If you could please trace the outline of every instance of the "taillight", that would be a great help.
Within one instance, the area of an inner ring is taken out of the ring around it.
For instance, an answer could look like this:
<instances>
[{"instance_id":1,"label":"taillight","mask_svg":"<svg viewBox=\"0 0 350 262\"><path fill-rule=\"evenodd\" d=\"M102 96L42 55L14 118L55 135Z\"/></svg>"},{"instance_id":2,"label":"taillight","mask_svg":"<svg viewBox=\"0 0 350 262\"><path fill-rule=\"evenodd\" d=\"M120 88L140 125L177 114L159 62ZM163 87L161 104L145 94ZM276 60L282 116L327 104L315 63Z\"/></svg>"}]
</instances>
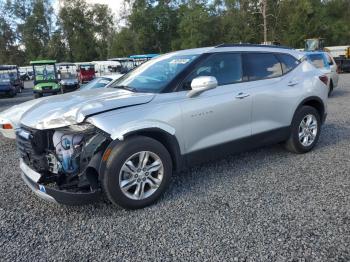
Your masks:
<instances>
[{"instance_id":1,"label":"taillight","mask_svg":"<svg viewBox=\"0 0 350 262\"><path fill-rule=\"evenodd\" d=\"M324 84L328 86L328 77L325 75L321 75L323 76L319 76L319 78Z\"/></svg>"},{"instance_id":2,"label":"taillight","mask_svg":"<svg viewBox=\"0 0 350 262\"><path fill-rule=\"evenodd\" d=\"M2 127L4 129L13 129L12 125L10 124L3 124Z\"/></svg>"}]
</instances>

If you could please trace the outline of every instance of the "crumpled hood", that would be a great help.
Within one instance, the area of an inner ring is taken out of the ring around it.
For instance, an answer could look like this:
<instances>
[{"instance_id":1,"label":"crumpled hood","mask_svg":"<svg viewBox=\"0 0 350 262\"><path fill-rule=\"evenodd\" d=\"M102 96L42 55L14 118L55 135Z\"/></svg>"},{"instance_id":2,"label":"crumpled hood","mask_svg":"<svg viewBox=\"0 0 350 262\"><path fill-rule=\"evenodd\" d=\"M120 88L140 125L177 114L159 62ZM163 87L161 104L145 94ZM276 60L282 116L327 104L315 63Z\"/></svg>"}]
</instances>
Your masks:
<instances>
[{"instance_id":1,"label":"crumpled hood","mask_svg":"<svg viewBox=\"0 0 350 262\"><path fill-rule=\"evenodd\" d=\"M134 93L126 90L107 88L103 88L70 93L45 98L36 103L34 102L32 106L29 106L22 115L20 122L26 126L37 129L45 129L58 128L83 122L87 116L96 114L107 111L129 106L147 103L151 101L155 95L147 93Z\"/></svg>"}]
</instances>

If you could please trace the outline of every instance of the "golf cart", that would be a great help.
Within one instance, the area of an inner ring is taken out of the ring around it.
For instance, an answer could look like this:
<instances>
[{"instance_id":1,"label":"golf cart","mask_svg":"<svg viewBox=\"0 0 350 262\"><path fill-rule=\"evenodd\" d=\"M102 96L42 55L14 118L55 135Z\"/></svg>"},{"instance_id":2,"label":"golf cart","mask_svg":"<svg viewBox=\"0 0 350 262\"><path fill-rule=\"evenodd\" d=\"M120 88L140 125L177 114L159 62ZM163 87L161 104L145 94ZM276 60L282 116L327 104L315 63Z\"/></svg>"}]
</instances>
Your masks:
<instances>
[{"instance_id":1,"label":"golf cart","mask_svg":"<svg viewBox=\"0 0 350 262\"><path fill-rule=\"evenodd\" d=\"M159 56L159 54L143 54L141 55L132 55L128 57L132 59L133 59L134 63L134 67L136 67L153 58Z\"/></svg>"},{"instance_id":2,"label":"golf cart","mask_svg":"<svg viewBox=\"0 0 350 262\"><path fill-rule=\"evenodd\" d=\"M0 65L0 94L4 94L13 97L18 93L21 93L23 88L24 88L23 81L21 80L19 71L17 66L15 65Z\"/></svg>"},{"instance_id":3,"label":"golf cart","mask_svg":"<svg viewBox=\"0 0 350 262\"><path fill-rule=\"evenodd\" d=\"M61 87L61 92L64 93L76 90L79 88L79 85L77 77L77 68L76 64L63 62L64 63L58 63L57 65L58 69L57 73L59 81L59 83Z\"/></svg>"},{"instance_id":4,"label":"golf cart","mask_svg":"<svg viewBox=\"0 0 350 262\"><path fill-rule=\"evenodd\" d=\"M114 61L119 63L119 65L111 67L111 72L116 72L122 74L124 74L128 72L134 68L135 67L134 60L135 59L129 58L111 58L113 59L109 59L109 61Z\"/></svg>"},{"instance_id":5,"label":"golf cart","mask_svg":"<svg viewBox=\"0 0 350 262\"><path fill-rule=\"evenodd\" d=\"M60 86L58 83L58 79L56 71L56 64L55 66L56 61L54 60L42 60L38 61L31 61L30 64L31 64L33 68L34 78L34 86L33 90L35 99L43 96L43 94L56 94L60 92Z\"/></svg>"},{"instance_id":6,"label":"golf cart","mask_svg":"<svg viewBox=\"0 0 350 262\"><path fill-rule=\"evenodd\" d=\"M78 79L80 84L82 84L90 81L95 78L95 65L91 63L81 63L83 64L78 64L78 70L77 68L78 75Z\"/></svg>"}]
</instances>

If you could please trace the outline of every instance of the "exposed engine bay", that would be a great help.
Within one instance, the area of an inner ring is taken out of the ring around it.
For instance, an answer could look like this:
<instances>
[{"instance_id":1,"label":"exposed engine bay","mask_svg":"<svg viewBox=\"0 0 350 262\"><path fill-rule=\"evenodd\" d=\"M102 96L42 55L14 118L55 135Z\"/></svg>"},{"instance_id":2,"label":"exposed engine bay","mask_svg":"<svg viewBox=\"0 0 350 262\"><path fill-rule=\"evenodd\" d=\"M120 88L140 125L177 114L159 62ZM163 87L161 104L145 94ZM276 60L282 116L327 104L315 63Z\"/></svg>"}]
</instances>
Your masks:
<instances>
[{"instance_id":1,"label":"exposed engine bay","mask_svg":"<svg viewBox=\"0 0 350 262\"><path fill-rule=\"evenodd\" d=\"M89 124L85 124L51 130L36 130L23 127L17 134L17 143L19 151L24 162L34 170L41 174L40 180L35 182L61 190L73 192L89 192L99 189L98 173L99 167L103 152L108 145L110 141L109 135Z\"/></svg>"}]
</instances>

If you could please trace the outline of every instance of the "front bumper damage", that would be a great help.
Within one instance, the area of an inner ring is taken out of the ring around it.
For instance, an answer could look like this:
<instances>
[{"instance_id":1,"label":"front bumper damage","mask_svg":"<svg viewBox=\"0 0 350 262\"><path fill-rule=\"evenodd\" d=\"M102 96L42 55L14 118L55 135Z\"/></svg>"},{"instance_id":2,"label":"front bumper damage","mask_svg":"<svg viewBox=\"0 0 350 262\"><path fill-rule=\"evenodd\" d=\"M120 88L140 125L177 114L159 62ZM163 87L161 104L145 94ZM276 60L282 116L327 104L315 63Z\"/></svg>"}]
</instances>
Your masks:
<instances>
[{"instance_id":1,"label":"front bumper damage","mask_svg":"<svg viewBox=\"0 0 350 262\"><path fill-rule=\"evenodd\" d=\"M94 202L98 200L101 194L101 190L98 188L89 192L72 192L58 189L47 186L39 183L40 179L43 176L32 169L21 159L20 160L21 177L24 181L35 194L42 199L50 202L68 205L80 205L89 204Z\"/></svg>"},{"instance_id":2,"label":"front bumper damage","mask_svg":"<svg viewBox=\"0 0 350 262\"><path fill-rule=\"evenodd\" d=\"M71 134L72 130L66 129L58 131L52 130L44 131L25 128L21 128L16 133L17 147L21 157L20 162L21 176L24 181L37 196L47 201L68 205L79 205L88 204L97 201L101 194L101 188L99 180L99 168L104 150L110 141L107 135L93 130L83 135L84 132L78 130ZM68 156L67 153L73 153ZM56 139L59 135L59 140Z\"/></svg>"}]
</instances>

